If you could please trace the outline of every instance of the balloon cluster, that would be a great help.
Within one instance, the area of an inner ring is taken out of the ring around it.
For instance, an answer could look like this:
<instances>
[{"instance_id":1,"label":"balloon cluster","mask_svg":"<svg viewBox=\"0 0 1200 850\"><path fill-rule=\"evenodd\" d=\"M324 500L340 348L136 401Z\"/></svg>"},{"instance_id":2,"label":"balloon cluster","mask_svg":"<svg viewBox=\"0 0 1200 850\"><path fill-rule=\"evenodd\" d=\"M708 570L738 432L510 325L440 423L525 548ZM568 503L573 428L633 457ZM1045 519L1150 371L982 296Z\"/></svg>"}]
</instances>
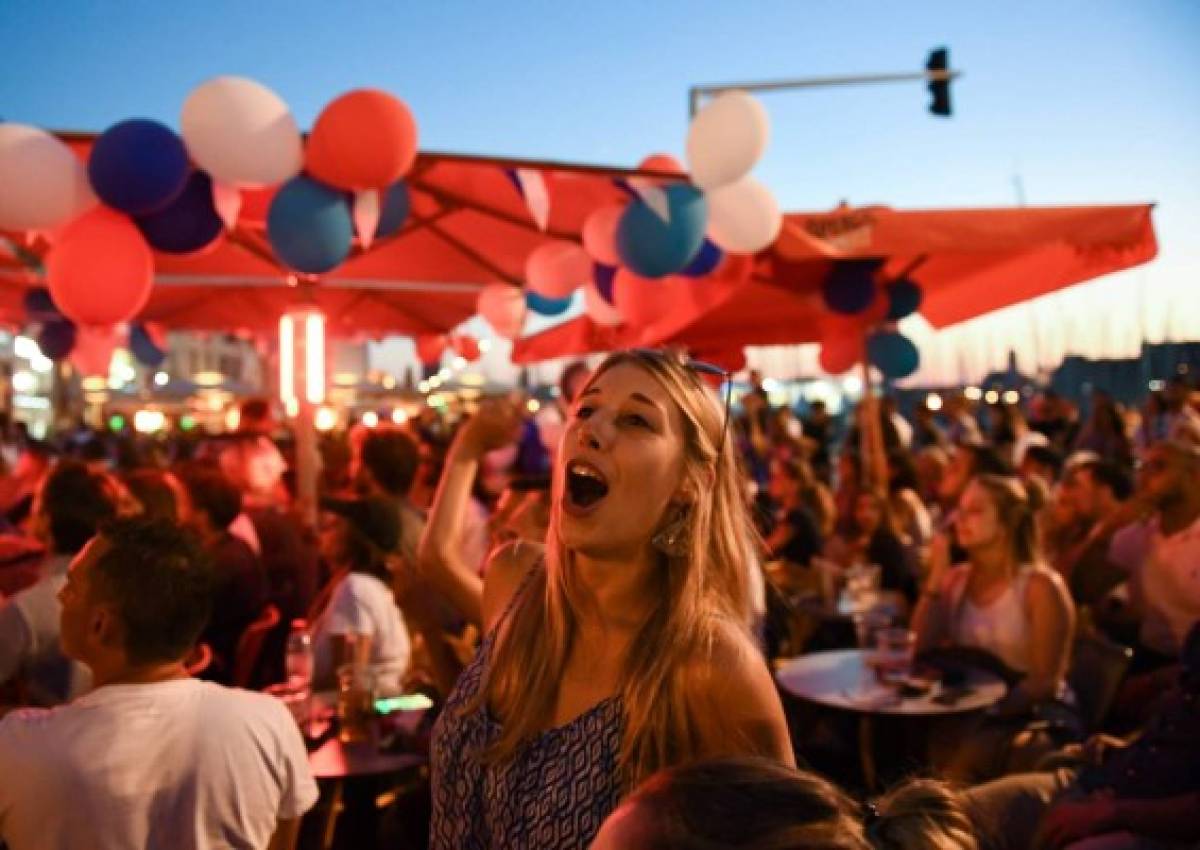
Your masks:
<instances>
[{"instance_id":1,"label":"balloon cluster","mask_svg":"<svg viewBox=\"0 0 1200 850\"><path fill-rule=\"evenodd\" d=\"M714 99L697 115L690 128L686 144L689 169L667 154L655 154L642 161L638 170L654 174L627 179L620 184L631 196L628 201L607 204L594 209L584 220L580 244L564 241L541 244L528 256L525 269L526 290L523 302L497 291L480 296L479 310L502 335L520 331L526 309L551 317L569 310L574 292L582 287L584 310L596 325L646 325L671 308L666 302L672 287L658 285L671 278L703 278L720 271L727 254L752 255L775 242L783 217L772 194L749 175L768 145L769 127L766 112L756 100L743 92L729 92Z\"/></svg>"},{"instance_id":2,"label":"balloon cluster","mask_svg":"<svg viewBox=\"0 0 1200 850\"><path fill-rule=\"evenodd\" d=\"M922 291L918 284L904 277L884 284L877 280L883 263L878 259L837 260L822 285L822 298L829 313L823 322L819 364L829 374L841 374L865 359L888 378L899 379L913 374L919 366L919 352L914 343L897 330L895 323L917 311L921 305Z\"/></svg>"},{"instance_id":3,"label":"balloon cluster","mask_svg":"<svg viewBox=\"0 0 1200 850\"><path fill-rule=\"evenodd\" d=\"M417 155L417 129L408 107L387 92L363 89L339 96L321 112L306 145L286 103L272 90L248 78L225 76L209 80L192 91L183 104L178 134L158 121L140 118L119 121L96 139L85 162L56 137L35 127L0 122L0 230L41 233L51 245L46 258L47 285L58 316L42 324L50 351L70 351L74 338L64 321L84 327L106 327L133 319L148 301L154 275L154 252L185 255L212 250L237 223L244 198L249 214L265 225L275 255L294 272L315 275L331 271L349 255L355 232L365 248L374 239L398 232L409 214L409 195L403 180ZM130 338L143 362L162 361L157 344L136 328Z\"/></svg>"}]
</instances>

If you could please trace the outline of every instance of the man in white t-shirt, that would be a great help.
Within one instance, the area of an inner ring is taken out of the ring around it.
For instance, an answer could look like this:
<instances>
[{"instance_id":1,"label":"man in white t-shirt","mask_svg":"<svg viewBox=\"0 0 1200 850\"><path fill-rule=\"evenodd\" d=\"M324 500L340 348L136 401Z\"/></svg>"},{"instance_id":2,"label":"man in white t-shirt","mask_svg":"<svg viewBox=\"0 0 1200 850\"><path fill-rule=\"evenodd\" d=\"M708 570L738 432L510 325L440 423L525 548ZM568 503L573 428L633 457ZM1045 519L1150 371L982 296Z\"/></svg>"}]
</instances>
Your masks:
<instances>
[{"instance_id":1,"label":"man in white t-shirt","mask_svg":"<svg viewBox=\"0 0 1200 850\"><path fill-rule=\"evenodd\" d=\"M1178 656L1187 631L1200 617L1200 449L1187 442L1168 440L1152 446L1141 463L1136 502L1151 507L1155 513L1151 520L1126 527L1115 534L1109 550L1110 561L1130 572L1130 596L1140 621L1139 639L1143 649L1157 655L1164 665Z\"/></svg>"},{"instance_id":2,"label":"man in white t-shirt","mask_svg":"<svg viewBox=\"0 0 1200 850\"><path fill-rule=\"evenodd\" d=\"M62 592L61 634L64 651L91 669L95 690L55 710L17 710L0 721L0 837L11 850L84 848L210 848L247 847L287 850L295 845L300 817L318 798L303 742L288 710L272 697L191 679L182 662L199 635L210 609L212 575L196 540L165 520L122 520L107 526L75 559Z\"/></svg>"}]
</instances>

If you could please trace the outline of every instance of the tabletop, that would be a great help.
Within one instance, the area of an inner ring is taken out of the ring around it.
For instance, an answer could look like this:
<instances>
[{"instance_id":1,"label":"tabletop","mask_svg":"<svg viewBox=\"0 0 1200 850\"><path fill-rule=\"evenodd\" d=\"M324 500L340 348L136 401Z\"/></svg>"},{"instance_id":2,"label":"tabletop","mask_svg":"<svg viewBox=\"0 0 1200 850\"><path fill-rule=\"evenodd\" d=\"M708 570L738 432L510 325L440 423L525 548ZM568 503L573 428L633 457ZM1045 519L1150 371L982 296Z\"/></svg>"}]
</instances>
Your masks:
<instances>
[{"instance_id":1,"label":"tabletop","mask_svg":"<svg viewBox=\"0 0 1200 850\"><path fill-rule=\"evenodd\" d=\"M428 759L415 753L379 751L376 741L344 743L334 734L317 749L309 753L310 768L316 779L342 779L394 773L424 764ZM328 725L331 713L336 705L337 692L318 692L313 694L312 705L313 715L310 731L317 734ZM403 717L393 719L398 727L415 729L425 712L403 712Z\"/></svg>"},{"instance_id":2,"label":"tabletop","mask_svg":"<svg viewBox=\"0 0 1200 850\"><path fill-rule=\"evenodd\" d=\"M951 702L938 702L945 689L940 682L933 684L929 691L919 696L901 697L895 689L881 685L865 662L867 650L853 649L811 653L787 660L777 669L776 678L783 691L795 697L829 707L863 713L916 716L949 715L985 709L1000 701L1007 693L1007 686L998 676L982 670L967 671L961 696Z\"/></svg>"}]
</instances>

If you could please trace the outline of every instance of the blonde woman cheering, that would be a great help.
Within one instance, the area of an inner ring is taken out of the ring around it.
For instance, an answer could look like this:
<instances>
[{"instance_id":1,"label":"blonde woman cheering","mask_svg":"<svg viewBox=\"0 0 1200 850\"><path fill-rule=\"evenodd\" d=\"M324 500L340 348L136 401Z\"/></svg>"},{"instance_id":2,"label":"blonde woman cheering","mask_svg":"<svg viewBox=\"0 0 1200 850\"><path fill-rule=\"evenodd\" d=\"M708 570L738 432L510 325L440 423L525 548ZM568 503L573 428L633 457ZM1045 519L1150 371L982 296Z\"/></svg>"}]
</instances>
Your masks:
<instances>
[{"instance_id":1,"label":"blonde woman cheering","mask_svg":"<svg viewBox=\"0 0 1200 850\"><path fill-rule=\"evenodd\" d=\"M625 792L660 768L698 758L722 755L762 755L790 765L793 757L783 712L769 673L749 634L749 571L759 569L725 414L697 372L705 367L653 351L615 353L602 364L576 400L555 461L552 522L544 553L537 547L509 547L492 554L480 597L450 545L466 488L481 455L512 435L515 413L486 410L465 426L453 448L422 546L423 569L468 610L477 601L486 637L472 665L463 673L440 718L434 735L432 848L504 847L585 848Z\"/></svg>"}]
</instances>

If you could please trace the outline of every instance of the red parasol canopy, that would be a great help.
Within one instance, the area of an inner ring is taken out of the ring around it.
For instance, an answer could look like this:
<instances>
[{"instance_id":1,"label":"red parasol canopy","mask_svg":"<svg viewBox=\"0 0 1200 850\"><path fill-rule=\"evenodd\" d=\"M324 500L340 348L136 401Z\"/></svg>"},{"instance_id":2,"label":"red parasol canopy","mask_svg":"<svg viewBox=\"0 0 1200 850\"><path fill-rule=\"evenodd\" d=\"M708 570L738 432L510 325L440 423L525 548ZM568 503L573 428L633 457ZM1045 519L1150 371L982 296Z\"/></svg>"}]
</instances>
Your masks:
<instances>
[{"instance_id":1,"label":"red parasol canopy","mask_svg":"<svg viewBox=\"0 0 1200 850\"><path fill-rule=\"evenodd\" d=\"M579 240L585 217L596 208L628 197L622 181L633 176L679 179L677 174L596 166L427 152L419 155L408 177L412 212L398 234L376 240L366 251L357 245L344 265L317 281L300 280L276 261L265 235L265 217L272 192L247 192L236 229L202 255L176 256L156 252L156 281L149 304L138 318L181 329L274 333L281 312L292 305L315 303L325 312L330 333L338 336L444 333L474 314L478 290L490 283L522 284L526 257L538 244L551 239ZM0 259L0 320L22 322L21 295L27 287L39 284L40 275L9 259ZM535 222L512 175L518 170L536 171L546 182L550 213L544 232ZM85 160L95 138L93 134L65 133L59 135ZM34 254L44 254L49 244L42 239L27 242Z\"/></svg>"},{"instance_id":2,"label":"red parasol canopy","mask_svg":"<svg viewBox=\"0 0 1200 850\"><path fill-rule=\"evenodd\" d=\"M918 282L924 294L920 312L934 327L944 327L1087 280L1149 261L1157 252L1149 204L1120 206L913 211L874 207L788 215L780 237L772 249L758 256L751 275L715 294L672 305L673 318L646 328L597 329L588 317L579 318L518 342L512 358L518 363L634 345L680 344L699 351L726 351L744 346L818 342L822 325L830 319L819 290L837 259L883 259L879 279L885 282L905 277ZM694 281L693 286L704 289L708 281Z\"/></svg>"}]
</instances>

